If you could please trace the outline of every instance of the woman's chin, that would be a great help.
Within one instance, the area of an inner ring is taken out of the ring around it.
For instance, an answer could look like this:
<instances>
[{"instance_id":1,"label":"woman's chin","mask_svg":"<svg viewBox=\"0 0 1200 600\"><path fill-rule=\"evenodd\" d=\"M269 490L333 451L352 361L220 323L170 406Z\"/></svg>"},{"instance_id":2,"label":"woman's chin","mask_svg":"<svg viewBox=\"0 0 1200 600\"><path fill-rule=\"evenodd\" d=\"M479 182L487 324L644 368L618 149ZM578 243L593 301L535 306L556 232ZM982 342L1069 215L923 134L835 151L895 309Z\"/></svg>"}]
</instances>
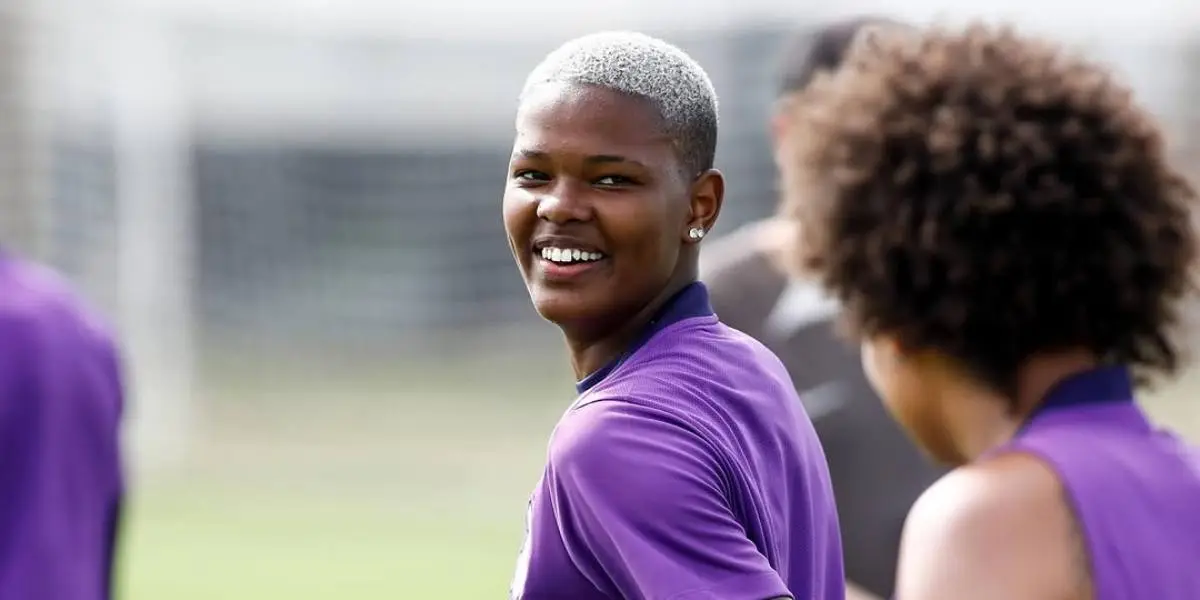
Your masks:
<instances>
[{"instance_id":1,"label":"woman's chin","mask_svg":"<svg viewBox=\"0 0 1200 600\"><path fill-rule=\"evenodd\" d=\"M536 311L543 319L561 327L570 325L586 318L586 312L579 303L559 298L542 298L535 299L534 306Z\"/></svg>"},{"instance_id":2,"label":"woman's chin","mask_svg":"<svg viewBox=\"0 0 1200 600\"><path fill-rule=\"evenodd\" d=\"M590 298L585 294L579 294L578 290L550 289L542 288L540 289L531 289L531 298L535 309L542 318L561 327L570 327L594 321L603 316L605 311L597 308L603 304L597 302L596 298Z\"/></svg>"}]
</instances>

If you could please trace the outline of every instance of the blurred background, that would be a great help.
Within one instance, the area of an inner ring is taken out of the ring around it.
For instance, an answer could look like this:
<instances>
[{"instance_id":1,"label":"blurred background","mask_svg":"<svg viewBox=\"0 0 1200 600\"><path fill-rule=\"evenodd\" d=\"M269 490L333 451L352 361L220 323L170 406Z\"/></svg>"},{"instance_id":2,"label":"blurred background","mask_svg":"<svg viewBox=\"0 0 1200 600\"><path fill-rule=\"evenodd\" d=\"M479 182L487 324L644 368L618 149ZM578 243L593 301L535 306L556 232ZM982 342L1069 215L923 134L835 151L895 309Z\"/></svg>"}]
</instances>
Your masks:
<instances>
[{"instance_id":1,"label":"blurred background","mask_svg":"<svg viewBox=\"0 0 1200 600\"><path fill-rule=\"evenodd\" d=\"M967 0L841 1L612 0L590 4L541 0L412 2L408 0L8 0L0 4L0 240L63 271L120 328L132 385L128 435L132 490L121 562L121 597L128 600L504 598L519 544L524 504L538 477L550 428L574 395L558 333L535 317L504 241L499 210L516 97L525 74L553 47L576 35L609 28L638 29L678 43L707 68L722 98L722 134L718 163L730 179L729 198L718 233L771 212L776 200L765 122L778 47L789 36L843 16L867 11L921 22L977 16L1009 19L1095 52L1119 68L1169 128L1175 150L1187 161L1200 127L1200 4L1186 0L1123 2ZM1192 434L1200 433L1200 412L1190 375L1150 399L1157 417Z\"/></svg>"}]
</instances>

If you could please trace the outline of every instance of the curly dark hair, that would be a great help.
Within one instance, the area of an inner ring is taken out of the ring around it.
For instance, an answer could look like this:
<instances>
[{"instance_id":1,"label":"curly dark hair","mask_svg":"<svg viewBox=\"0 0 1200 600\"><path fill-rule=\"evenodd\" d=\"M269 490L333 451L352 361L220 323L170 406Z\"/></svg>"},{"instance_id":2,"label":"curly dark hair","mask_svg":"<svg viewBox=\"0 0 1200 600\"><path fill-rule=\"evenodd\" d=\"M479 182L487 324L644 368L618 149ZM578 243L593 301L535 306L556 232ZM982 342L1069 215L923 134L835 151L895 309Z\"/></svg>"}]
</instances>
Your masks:
<instances>
[{"instance_id":1,"label":"curly dark hair","mask_svg":"<svg viewBox=\"0 0 1200 600\"><path fill-rule=\"evenodd\" d=\"M1140 383L1175 371L1181 359L1172 333L1179 317L1179 300L1192 288L1190 271L1196 250L1191 218L1195 190L1167 162L1163 139L1156 124L1106 68L1005 27L976 26L874 34L856 44L842 70L819 77L790 107L798 123L787 142L784 213L800 222L795 267L818 277L844 304L848 330L856 335L890 334L908 348L931 349L953 357L1003 394L1014 394L1016 372L1032 355L1085 347L1107 363L1129 365Z\"/></svg>"}]
</instances>

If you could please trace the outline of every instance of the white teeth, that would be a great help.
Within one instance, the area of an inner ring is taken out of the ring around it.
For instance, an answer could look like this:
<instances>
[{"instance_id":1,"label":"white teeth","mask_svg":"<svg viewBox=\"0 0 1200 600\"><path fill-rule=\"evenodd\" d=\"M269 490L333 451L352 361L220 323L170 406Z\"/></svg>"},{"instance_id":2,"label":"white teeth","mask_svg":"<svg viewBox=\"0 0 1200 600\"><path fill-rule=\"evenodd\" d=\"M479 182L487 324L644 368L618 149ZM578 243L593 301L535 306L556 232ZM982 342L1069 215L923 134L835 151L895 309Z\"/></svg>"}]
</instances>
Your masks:
<instances>
[{"instance_id":1,"label":"white teeth","mask_svg":"<svg viewBox=\"0 0 1200 600\"><path fill-rule=\"evenodd\" d=\"M595 261L603 258L603 254L596 252L590 252L577 249L559 248L547 247L542 249L540 253L542 258L549 261L569 264L574 262Z\"/></svg>"}]
</instances>

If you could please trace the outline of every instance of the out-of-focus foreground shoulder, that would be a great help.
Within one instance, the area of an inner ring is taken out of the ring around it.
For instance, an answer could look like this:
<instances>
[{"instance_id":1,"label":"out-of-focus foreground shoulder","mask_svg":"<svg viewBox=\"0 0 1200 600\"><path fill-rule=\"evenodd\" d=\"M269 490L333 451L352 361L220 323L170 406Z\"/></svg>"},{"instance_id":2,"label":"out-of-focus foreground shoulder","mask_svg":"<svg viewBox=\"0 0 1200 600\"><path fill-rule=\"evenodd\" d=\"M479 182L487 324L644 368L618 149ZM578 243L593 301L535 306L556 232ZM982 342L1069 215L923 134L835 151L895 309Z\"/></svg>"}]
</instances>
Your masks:
<instances>
[{"instance_id":1,"label":"out-of-focus foreground shoulder","mask_svg":"<svg viewBox=\"0 0 1200 600\"><path fill-rule=\"evenodd\" d=\"M1067 597L1075 581L1071 572L1075 550L1074 521L1060 482L1051 468L1036 458L1025 454L1010 454L956 469L931 486L914 505L904 527L896 595L897 600L949 600L969 597L978 600Z\"/></svg>"}]
</instances>

